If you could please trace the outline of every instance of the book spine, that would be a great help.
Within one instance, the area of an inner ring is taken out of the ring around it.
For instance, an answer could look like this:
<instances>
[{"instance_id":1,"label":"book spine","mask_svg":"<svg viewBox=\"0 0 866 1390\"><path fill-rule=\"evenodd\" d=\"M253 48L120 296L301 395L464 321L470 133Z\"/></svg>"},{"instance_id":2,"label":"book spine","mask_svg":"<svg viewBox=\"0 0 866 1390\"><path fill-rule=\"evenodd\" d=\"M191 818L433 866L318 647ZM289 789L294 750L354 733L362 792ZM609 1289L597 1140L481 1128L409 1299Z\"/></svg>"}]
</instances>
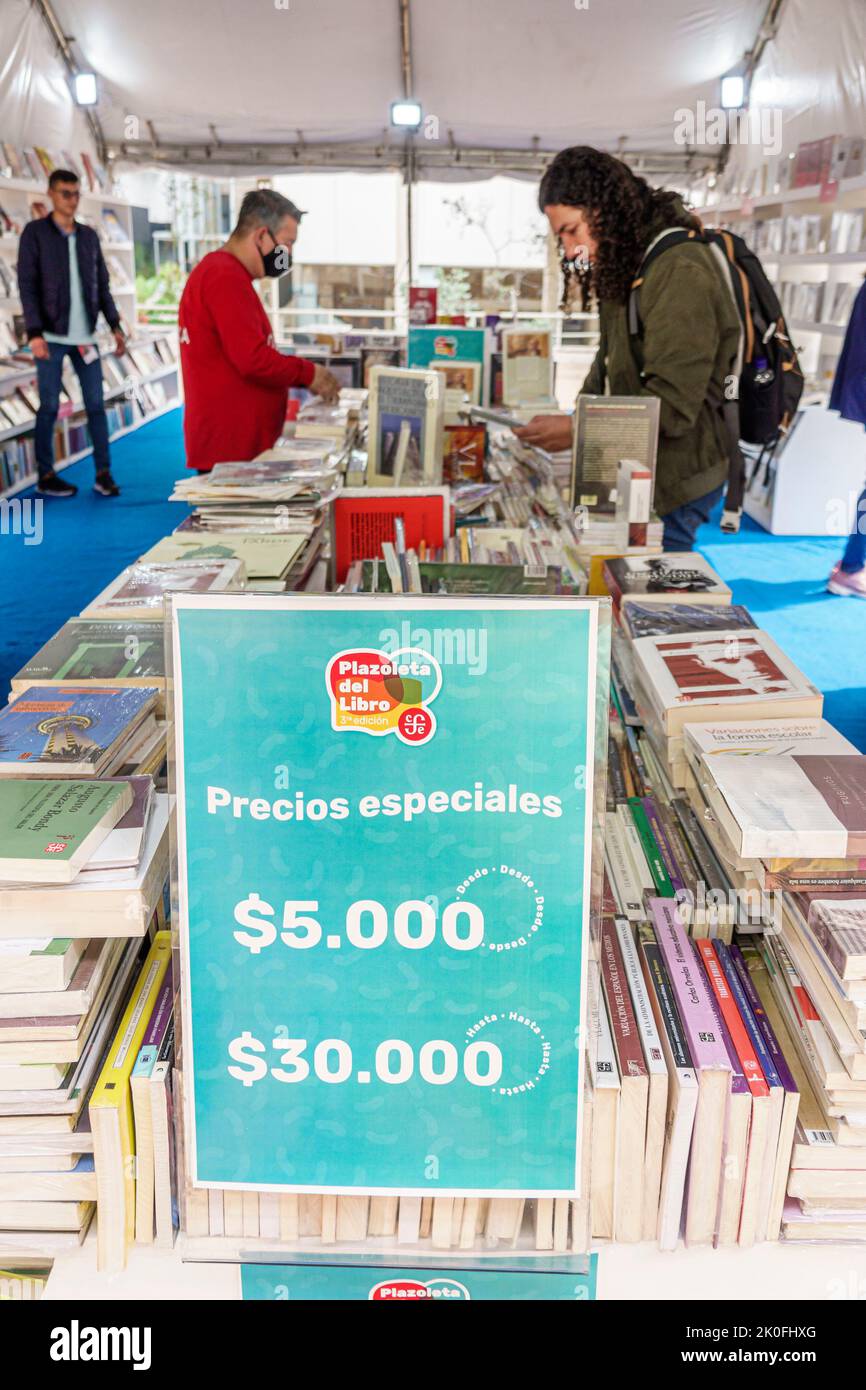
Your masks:
<instances>
[{"instance_id":1,"label":"book spine","mask_svg":"<svg viewBox=\"0 0 866 1390\"><path fill-rule=\"evenodd\" d=\"M655 885L653 877L628 805L624 804L617 808L617 818L626 843L626 848L640 887L654 895Z\"/></svg>"},{"instance_id":2,"label":"book spine","mask_svg":"<svg viewBox=\"0 0 866 1390\"><path fill-rule=\"evenodd\" d=\"M603 923L601 938L601 975L604 992L607 1000L613 1037L622 1076L646 1076L647 1072L635 1016L628 990L625 968L612 923L608 920Z\"/></svg>"},{"instance_id":3,"label":"book spine","mask_svg":"<svg viewBox=\"0 0 866 1390\"><path fill-rule=\"evenodd\" d=\"M674 905L665 899L653 899L650 904L656 937L667 967L681 1017L684 1024L695 1069L731 1069L728 1051L700 964L682 927L677 919Z\"/></svg>"},{"instance_id":4,"label":"book spine","mask_svg":"<svg viewBox=\"0 0 866 1390\"><path fill-rule=\"evenodd\" d=\"M658 847L674 896L684 891L685 884L681 876L668 839L661 821L654 799L650 796L645 796L640 800L655 841Z\"/></svg>"},{"instance_id":5,"label":"book spine","mask_svg":"<svg viewBox=\"0 0 866 1390\"><path fill-rule=\"evenodd\" d=\"M628 747L635 770L637 780L641 787L646 786L649 780L647 770L639 746L637 736L633 728L624 722L624 729Z\"/></svg>"},{"instance_id":6,"label":"book spine","mask_svg":"<svg viewBox=\"0 0 866 1390\"><path fill-rule=\"evenodd\" d=\"M694 893L697 887L698 871L688 843L675 816L668 805L656 800L656 810L669 842L673 855L686 889Z\"/></svg>"},{"instance_id":7,"label":"book spine","mask_svg":"<svg viewBox=\"0 0 866 1390\"><path fill-rule=\"evenodd\" d=\"M644 915L642 901L641 885L636 880L629 861L618 821L612 818L607 826L605 852L615 893L621 905L621 909L627 916L640 917Z\"/></svg>"},{"instance_id":8,"label":"book spine","mask_svg":"<svg viewBox=\"0 0 866 1390\"><path fill-rule=\"evenodd\" d=\"M659 896L663 898L673 898L674 891L658 846L656 842L641 798L636 796L629 798L629 807Z\"/></svg>"},{"instance_id":9,"label":"book spine","mask_svg":"<svg viewBox=\"0 0 866 1390\"><path fill-rule=\"evenodd\" d=\"M726 891L727 886L723 881L708 841L692 808L682 798L674 798L671 803L671 807L675 814L692 849L697 866L707 888L717 891Z\"/></svg>"},{"instance_id":10,"label":"book spine","mask_svg":"<svg viewBox=\"0 0 866 1390\"><path fill-rule=\"evenodd\" d=\"M714 944L717 958L726 982L750 1040L754 1053L769 1086L778 1087L782 1084L780 1078L759 1027L741 981L734 966L729 949L722 941L716 940Z\"/></svg>"},{"instance_id":11,"label":"book spine","mask_svg":"<svg viewBox=\"0 0 866 1390\"><path fill-rule=\"evenodd\" d=\"M765 1097L769 1095L769 1089L742 1018L729 988L712 940L701 939L692 943L702 962L713 994L720 1022L726 1030L730 1041L729 1052L732 1064L742 1075L753 1096Z\"/></svg>"},{"instance_id":12,"label":"book spine","mask_svg":"<svg viewBox=\"0 0 866 1390\"><path fill-rule=\"evenodd\" d=\"M625 919L618 918L615 923L616 933L625 970L634 1013L642 1043L648 1071L667 1075L661 1045L646 988L631 927Z\"/></svg>"},{"instance_id":13,"label":"book spine","mask_svg":"<svg viewBox=\"0 0 866 1390\"><path fill-rule=\"evenodd\" d=\"M659 947L654 938L650 939L652 928L647 926L645 935L642 930L640 937L640 950L645 963L645 973L658 1001L660 1015L667 1036L675 1066L683 1070L692 1070L692 1060L681 1017L676 1003L672 984Z\"/></svg>"},{"instance_id":14,"label":"book spine","mask_svg":"<svg viewBox=\"0 0 866 1390\"><path fill-rule=\"evenodd\" d=\"M620 763L616 751L612 749L612 754L608 762L608 780L612 795L614 805L625 803L628 797Z\"/></svg>"},{"instance_id":15,"label":"book spine","mask_svg":"<svg viewBox=\"0 0 866 1390\"><path fill-rule=\"evenodd\" d=\"M725 949L736 978L740 984L762 1038L772 1066L780 1082L787 1092L796 1092L798 1088L776 1034L769 1019L751 975L746 959L741 949L736 943ZM725 961L722 955L723 967Z\"/></svg>"}]
</instances>

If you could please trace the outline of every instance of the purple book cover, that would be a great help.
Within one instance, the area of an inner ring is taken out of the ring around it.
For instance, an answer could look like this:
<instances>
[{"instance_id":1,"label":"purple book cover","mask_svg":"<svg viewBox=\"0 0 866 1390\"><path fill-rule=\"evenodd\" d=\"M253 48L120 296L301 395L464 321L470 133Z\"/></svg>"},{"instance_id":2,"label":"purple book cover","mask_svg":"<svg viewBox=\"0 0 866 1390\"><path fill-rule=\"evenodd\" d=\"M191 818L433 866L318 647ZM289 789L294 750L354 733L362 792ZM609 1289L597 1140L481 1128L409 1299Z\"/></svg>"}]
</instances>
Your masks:
<instances>
[{"instance_id":1,"label":"purple book cover","mask_svg":"<svg viewBox=\"0 0 866 1390\"><path fill-rule=\"evenodd\" d=\"M782 1085L787 1092L797 1093L799 1089L789 1067L777 1037L764 1009L744 957L738 945L732 944L728 949L729 956L740 981L763 1040Z\"/></svg>"},{"instance_id":2,"label":"purple book cover","mask_svg":"<svg viewBox=\"0 0 866 1390\"><path fill-rule=\"evenodd\" d=\"M141 1046L159 1046L172 1015L172 1004L173 994L171 976L171 972L169 968L158 995Z\"/></svg>"},{"instance_id":3,"label":"purple book cover","mask_svg":"<svg viewBox=\"0 0 866 1390\"><path fill-rule=\"evenodd\" d=\"M649 901L656 936L675 994L683 1025L686 1031L695 1070L714 1069L732 1070L723 1034L719 1031L716 1014L711 1004L711 992L688 937L677 916L675 900L655 898Z\"/></svg>"},{"instance_id":4,"label":"purple book cover","mask_svg":"<svg viewBox=\"0 0 866 1390\"><path fill-rule=\"evenodd\" d=\"M642 797L641 802L644 809L654 837L656 841L675 894L685 892L685 885L679 873L677 863L672 851L671 846L658 814L653 797Z\"/></svg>"}]
</instances>

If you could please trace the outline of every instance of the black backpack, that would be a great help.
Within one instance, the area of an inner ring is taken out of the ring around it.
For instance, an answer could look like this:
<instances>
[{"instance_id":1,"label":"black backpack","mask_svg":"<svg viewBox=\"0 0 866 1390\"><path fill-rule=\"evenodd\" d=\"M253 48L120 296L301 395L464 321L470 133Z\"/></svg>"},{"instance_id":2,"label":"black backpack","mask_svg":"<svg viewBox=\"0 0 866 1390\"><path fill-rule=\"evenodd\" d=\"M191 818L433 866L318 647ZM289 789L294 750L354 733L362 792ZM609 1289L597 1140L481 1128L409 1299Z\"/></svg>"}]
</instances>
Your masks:
<instances>
[{"instance_id":1,"label":"black backpack","mask_svg":"<svg viewBox=\"0 0 866 1390\"><path fill-rule=\"evenodd\" d=\"M733 295L741 326L741 347L729 377L730 387L722 398L709 398L723 419L730 444L730 468L723 529L738 530L744 483L744 462L739 442L761 446L755 472L772 456L782 436L791 425L803 390L803 375L796 352L790 340L778 297L760 262L742 238L726 230L706 229L702 232L677 227L662 235L645 257L632 284L628 305L629 336L640 339L642 332L638 294L649 265L669 248L688 240L698 240L711 247Z\"/></svg>"}]
</instances>

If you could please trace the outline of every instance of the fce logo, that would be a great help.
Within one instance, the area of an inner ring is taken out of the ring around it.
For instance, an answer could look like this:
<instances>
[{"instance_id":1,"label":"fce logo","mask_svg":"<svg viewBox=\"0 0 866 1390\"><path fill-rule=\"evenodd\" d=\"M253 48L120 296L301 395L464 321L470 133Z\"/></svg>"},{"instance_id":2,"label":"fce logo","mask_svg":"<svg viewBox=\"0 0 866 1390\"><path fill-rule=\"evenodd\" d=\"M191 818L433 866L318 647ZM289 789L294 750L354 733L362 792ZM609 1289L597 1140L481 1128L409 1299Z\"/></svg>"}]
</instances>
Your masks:
<instances>
[{"instance_id":1,"label":"fce logo","mask_svg":"<svg viewBox=\"0 0 866 1390\"><path fill-rule=\"evenodd\" d=\"M471 1296L466 1286L450 1278L442 1278L423 1282L412 1279L385 1281L375 1285L370 1291L368 1301L471 1301Z\"/></svg>"},{"instance_id":2,"label":"fce logo","mask_svg":"<svg viewBox=\"0 0 866 1390\"><path fill-rule=\"evenodd\" d=\"M430 653L419 648L403 648L389 655L377 650L353 649L339 652L329 662L326 673L326 685L331 703L331 725L334 730L363 732L376 737L393 733L404 743L415 746L428 742L436 731L436 718L429 707L441 689L442 675L440 664Z\"/></svg>"}]
</instances>

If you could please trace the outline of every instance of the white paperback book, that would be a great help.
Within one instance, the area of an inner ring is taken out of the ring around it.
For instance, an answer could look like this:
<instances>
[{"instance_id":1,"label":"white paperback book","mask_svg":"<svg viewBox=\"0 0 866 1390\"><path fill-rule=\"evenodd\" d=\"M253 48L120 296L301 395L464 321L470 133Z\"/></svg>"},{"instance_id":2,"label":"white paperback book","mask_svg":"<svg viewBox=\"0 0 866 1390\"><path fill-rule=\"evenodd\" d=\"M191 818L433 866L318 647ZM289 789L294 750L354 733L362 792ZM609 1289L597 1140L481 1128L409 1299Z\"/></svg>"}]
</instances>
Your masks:
<instances>
[{"instance_id":1,"label":"white paperback book","mask_svg":"<svg viewBox=\"0 0 866 1390\"><path fill-rule=\"evenodd\" d=\"M643 1236L645 1240L655 1239L657 1229L669 1083L668 1070L642 970L632 929L627 920L616 918L616 929L627 977L628 985L649 1076L649 1091L645 1145Z\"/></svg>"}]
</instances>

